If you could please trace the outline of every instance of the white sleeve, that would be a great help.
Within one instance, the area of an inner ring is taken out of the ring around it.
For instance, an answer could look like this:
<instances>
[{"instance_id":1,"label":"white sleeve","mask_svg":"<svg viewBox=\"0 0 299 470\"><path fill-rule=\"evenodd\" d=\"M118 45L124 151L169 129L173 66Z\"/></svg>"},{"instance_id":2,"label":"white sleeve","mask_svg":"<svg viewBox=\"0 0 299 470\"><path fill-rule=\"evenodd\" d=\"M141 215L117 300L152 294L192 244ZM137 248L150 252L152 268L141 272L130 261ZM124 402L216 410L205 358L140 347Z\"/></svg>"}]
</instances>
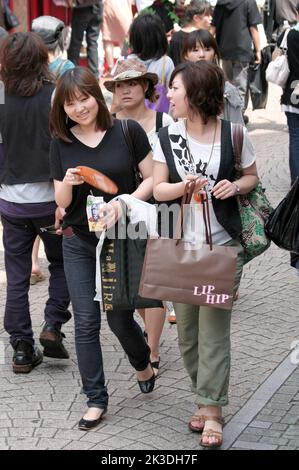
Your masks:
<instances>
[{"instance_id":1,"label":"white sleeve","mask_svg":"<svg viewBox=\"0 0 299 470\"><path fill-rule=\"evenodd\" d=\"M163 113L162 121L163 127L166 127L173 123L174 121L170 115L165 113Z\"/></svg>"},{"instance_id":2,"label":"white sleeve","mask_svg":"<svg viewBox=\"0 0 299 470\"><path fill-rule=\"evenodd\" d=\"M159 139L157 139L154 149L153 154L153 160L159 162L167 164L166 163L166 159L162 150Z\"/></svg>"},{"instance_id":3,"label":"white sleeve","mask_svg":"<svg viewBox=\"0 0 299 470\"><path fill-rule=\"evenodd\" d=\"M256 161L256 157L253 145L248 132L246 128L244 126L243 129L243 145L241 157L241 165L243 169L245 169L249 167Z\"/></svg>"}]
</instances>

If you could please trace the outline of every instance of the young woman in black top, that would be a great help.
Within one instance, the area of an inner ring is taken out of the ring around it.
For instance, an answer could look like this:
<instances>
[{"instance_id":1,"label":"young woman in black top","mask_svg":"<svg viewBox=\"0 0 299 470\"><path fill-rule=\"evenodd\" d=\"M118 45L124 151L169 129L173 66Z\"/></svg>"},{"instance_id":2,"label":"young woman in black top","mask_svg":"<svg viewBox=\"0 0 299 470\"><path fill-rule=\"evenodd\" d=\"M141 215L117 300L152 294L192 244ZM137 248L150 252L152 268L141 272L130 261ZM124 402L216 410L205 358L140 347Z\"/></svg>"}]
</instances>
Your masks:
<instances>
[{"instance_id":1,"label":"young woman in black top","mask_svg":"<svg viewBox=\"0 0 299 470\"><path fill-rule=\"evenodd\" d=\"M151 150L146 134L139 124L130 120L128 124L134 151L134 157L144 180L136 190L130 152L123 134L120 121L112 118L105 104L98 82L91 72L83 68L77 67L65 74L58 82L51 115L51 128L55 138L52 142L50 156L56 201L65 208L64 227L72 233L64 236L63 245L66 276L73 308L75 324L75 339L79 368L83 384L83 389L88 398L88 410L79 423L79 429L88 430L99 423L108 406L108 394L106 389L101 348L99 337L101 322L101 314L99 303L94 301L96 268L96 247L98 240L94 232L89 232L86 211L86 199L92 189L93 196L103 196L106 203L101 213L101 223L109 229L115 224L121 213L121 207L118 201L109 202L113 197L91 187L83 181L76 166L81 165L88 166L105 174L117 184L120 194L126 193L147 201L152 194L152 159ZM150 362L150 350L145 340L141 329L134 319L132 310L122 311L111 310L107 314L108 324L119 340L137 374L138 383L142 392L147 393L153 391L155 378Z\"/></svg>"}]
</instances>

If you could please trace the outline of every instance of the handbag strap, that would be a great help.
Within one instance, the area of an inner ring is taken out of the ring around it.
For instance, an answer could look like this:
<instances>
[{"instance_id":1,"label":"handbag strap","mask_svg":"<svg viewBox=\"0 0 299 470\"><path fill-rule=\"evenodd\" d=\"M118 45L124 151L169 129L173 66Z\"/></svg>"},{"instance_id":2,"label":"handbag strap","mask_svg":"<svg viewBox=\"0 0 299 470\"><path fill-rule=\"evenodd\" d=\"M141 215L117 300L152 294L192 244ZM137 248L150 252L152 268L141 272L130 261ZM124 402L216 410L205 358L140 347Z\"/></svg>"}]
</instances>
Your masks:
<instances>
[{"instance_id":1,"label":"handbag strap","mask_svg":"<svg viewBox=\"0 0 299 470\"><path fill-rule=\"evenodd\" d=\"M134 173L136 188L140 185L142 179L135 161L134 156L135 153L132 140L131 135L129 130L128 121L127 119L121 119L120 121L124 137L129 150L129 152L131 163Z\"/></svg>"},{"instance_id":2,"label":"handbag strap","mask_svg":"<svg viewBox=\"0 0 299 470\"><path fill-rule=\"evenodd\" d=\"M163 127L163 113L161 112L156 112L156 133L158 134L160 129Z\"/></svg>"},{"instance_id":3,"label":"handbag strap","mask_svg":"<svg viewBox=\"0 0 299 470\"><path fill-rule=\"evenodd\" d=\"M205 189L205 194L201 195L202 204L203 206L203 216L205 228L206 238L206 242L210 247L211 252L213 248L211 224L209 206L208 196L206 191Z\"/></svg>"},{"instance_id":4,"label":"handbag strap","mask_svg":"<svg viewBox=\"0 0 299 470\"><path fill-rule=\"evenodd\" d=\"M241 172L242 167L241 166L241 157L242 153L244 136L243 133L243 126L240 124L233 123L232 125L233 137L233 147L235 163L235 167L238 172Z\"/></svg>"},{"instance_id":5,"label":"handbag strap","mask_svg":"<svg viewBox=\"0 0 299 470\"><path fill-rule=\"evenodd\" d=\"M125 139L127 145L130 151L130 156L132 160L132 163L134 163L133 160L133 153L134 155L133 145L129 129L128 124L128 120L126 119L122 119L121 121L120 119L122 129Z\"/></svg>"},{"instance_id":6,"label":"handbag strap","mask_svg":"<svg viewBox=\"0 0 299 470\"><path fill-rule=\"evenodd\" d=\"M185 206L190 204L193 194L195 186L195 180L186 183L184 191L182 198L179 215L179 219L175 236L176 240L176 245L178 244L180 239L182 239L183 235L184 218Z\"/></svg>"},{"instance_id":7,"label":"handbag strap","mask_svg":"<svg viewBox=\"0 0 299 470\"><path fill-rule=\"evenodd\" d=\"M283 52L286 52L288 48L287 45L287 41L288 35L290 31L290 28L288 28L285 32L281 43L279 47L281 49L285 51Z\"/></svg>"}]
</instances>

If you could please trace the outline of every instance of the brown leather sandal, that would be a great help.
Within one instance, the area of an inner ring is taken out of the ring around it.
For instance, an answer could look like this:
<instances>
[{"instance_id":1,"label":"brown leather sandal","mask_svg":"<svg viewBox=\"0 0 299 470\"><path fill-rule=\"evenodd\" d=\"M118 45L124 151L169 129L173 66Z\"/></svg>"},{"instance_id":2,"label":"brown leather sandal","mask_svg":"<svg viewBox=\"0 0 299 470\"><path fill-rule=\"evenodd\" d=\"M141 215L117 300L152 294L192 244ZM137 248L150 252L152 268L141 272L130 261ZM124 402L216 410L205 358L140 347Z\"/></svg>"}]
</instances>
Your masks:
<instances>
[{"instance_id":1,"label":"brown leather sandal","mask_svg":"<svg viewBox=\"0 0 299 470\"><path fill-rule=\"evenodd\" d=\"M202 432L202 436L199 443L202 447L216 448L221 446L223 442L223 433L212 429L207 429ZM205 416L205 421L208 421L207 420L216 422L222 425L223 427L224 421L222 417L212 416ZM206 437L210 438L212 437L216 438L216 442L211 443L207 442L208 443L203 443L203 438L205 438Z\"/></svg>"},{"instance_id":2,"label":"brown leather sandal","mask_svg":"<svg viewBox=\"0 0 299 470\"><path fill-rule=\"evenodd\" d=\"M193 432L200 433L203 431L205 422L206 416L200 415L193 415L190 420L188 424L189 429ZM193 426L192 422L193 423L197 423L203 425L201 426Z\"/></svg>"}]
</instances>

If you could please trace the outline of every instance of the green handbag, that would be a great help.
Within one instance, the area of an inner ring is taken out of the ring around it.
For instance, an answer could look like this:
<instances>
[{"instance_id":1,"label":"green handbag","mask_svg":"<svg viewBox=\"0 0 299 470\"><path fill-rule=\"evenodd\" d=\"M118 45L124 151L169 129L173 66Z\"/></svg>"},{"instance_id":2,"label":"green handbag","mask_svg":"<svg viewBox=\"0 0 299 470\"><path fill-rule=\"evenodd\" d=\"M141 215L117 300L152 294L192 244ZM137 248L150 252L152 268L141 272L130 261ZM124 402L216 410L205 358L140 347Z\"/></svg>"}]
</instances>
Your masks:
<instances>
[{"instance_id":1,"label":"green handbag","mask_svg":"<svg viewBox=\"0 0 299 470\"><path fill-rule=\"evenodd\" d=\"M241 195L237 196L237 200L241 219L242 231L240 235L240 241L244 249L244 264L261 254L269 247L271 242L265 232L265 224L273 209L265 194L265 192L260 181L257 186L249 193L245 195ZM235 159L237 177L241 177L241 158L243 143L243 126L237 124L233 124L233 144Z\"/></svg>"}]
</instances>

